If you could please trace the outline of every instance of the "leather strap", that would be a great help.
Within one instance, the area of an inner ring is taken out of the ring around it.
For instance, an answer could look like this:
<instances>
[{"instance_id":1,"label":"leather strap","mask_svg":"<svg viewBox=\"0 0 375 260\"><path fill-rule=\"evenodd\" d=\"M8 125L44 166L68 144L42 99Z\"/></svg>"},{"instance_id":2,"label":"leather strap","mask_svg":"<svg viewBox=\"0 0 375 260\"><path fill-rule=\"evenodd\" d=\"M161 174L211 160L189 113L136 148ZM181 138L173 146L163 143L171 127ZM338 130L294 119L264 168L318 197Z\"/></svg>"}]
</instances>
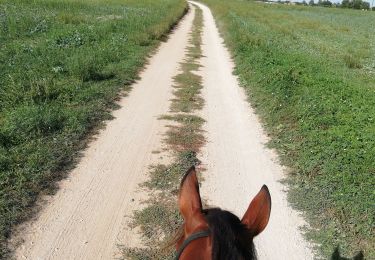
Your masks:
<instances>
[{"instance_id":1,"label":"leather strap","mask_svg":"<svg viewBox=\"0 0 375 260\"><path fill-rule=\"evenodd\" d=\"M188 245L190 243L195 240L200 238L207 237L210 235L210 231L208 230L205 230L201 231L194 233L187 238L182 244L180 248L177 252L177 254L175 258L175 260L179 260L180 257L183 252L183 251Z\"/></svg>"}]
</instances>

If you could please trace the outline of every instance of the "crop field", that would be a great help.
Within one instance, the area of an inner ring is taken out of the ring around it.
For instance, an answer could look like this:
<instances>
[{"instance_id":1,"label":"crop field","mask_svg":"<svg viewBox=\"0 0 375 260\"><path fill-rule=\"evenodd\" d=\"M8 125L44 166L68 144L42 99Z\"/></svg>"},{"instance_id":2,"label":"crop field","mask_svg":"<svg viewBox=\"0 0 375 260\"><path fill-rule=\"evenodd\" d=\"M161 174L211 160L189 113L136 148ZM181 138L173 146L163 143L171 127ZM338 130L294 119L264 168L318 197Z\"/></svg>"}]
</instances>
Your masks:
<instances>
[{"instance_id":1,"label":"crop field","mask_svg":"<svg viewBox=\"0 0 375 260\"><path fill-rule=\"evenodd\" d=\"M64 172L73 165L79 151L85 144L86 137L101 125L102 121L110 118L110 110L116 107L115 102L118 97L129 90L129 84L136 80L138 72L144 65L148 56L176 23L186 10L187 4L182 0L112 0L108 1L92 0L0 0L0 258L6 254L6 239L10 236L11 227L28 217L31 212L30 208L41 193L48 193L54 190L54 182L64 176Z\"/></svg>"},{"instance_id":2,"label":"crop field","mask_svg":"<svg viewBox=\"0 0 375 260\"><path fill-rule=\"evenodd\" d=\"M278 150L282 163L289 167L290 202L298 208L305 211L312 227L307 233L312 239L322 244L321 251L326 260L338 245L344 255L351 256L362 249L367 259L374 259L375 177L375 12L368 12L327 8L279 5L270 5L246 1L203 0L213 10L218 25L233 56L236 64L236 72L252 103L260 115L265 126L272 139L270 146Z\"/></svg>"}]
</instances>

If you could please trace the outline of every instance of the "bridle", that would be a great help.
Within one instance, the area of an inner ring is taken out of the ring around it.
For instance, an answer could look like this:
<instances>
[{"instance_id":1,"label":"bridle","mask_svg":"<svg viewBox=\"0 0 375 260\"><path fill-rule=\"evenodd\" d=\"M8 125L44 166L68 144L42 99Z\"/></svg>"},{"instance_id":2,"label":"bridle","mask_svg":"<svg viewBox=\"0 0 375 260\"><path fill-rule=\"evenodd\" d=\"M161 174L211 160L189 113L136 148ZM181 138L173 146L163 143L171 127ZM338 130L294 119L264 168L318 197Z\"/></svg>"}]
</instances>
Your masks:
<instances>
[{"instance_id":1,"label":"bridle","mask_svg":"<svg viewBox=\"0 0 375 260\"><path fill-rule=\"evenodd\" d=\"M207 237L210 235L210 230L202 230L204 231L199 231L191 235L185 240L184 241L181 246L177 252L177 254L175 258L175 260L179 260L180 257L183 252L183 251L189 244L190 243L195 240L200 238Z\"/></svg>"}]
</instances>

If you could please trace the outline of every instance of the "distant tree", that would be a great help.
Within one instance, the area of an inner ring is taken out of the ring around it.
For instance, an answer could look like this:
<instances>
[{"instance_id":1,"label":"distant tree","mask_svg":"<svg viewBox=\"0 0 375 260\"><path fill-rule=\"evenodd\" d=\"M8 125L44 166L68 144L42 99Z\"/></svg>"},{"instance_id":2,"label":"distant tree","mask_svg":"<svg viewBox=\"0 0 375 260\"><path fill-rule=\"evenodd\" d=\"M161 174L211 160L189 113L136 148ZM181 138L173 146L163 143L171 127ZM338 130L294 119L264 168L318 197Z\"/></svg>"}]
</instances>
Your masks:
<instances>
[{"instance_id":1,"label":"distant tree","mask_svg":"<svg viewBox=\"0 0 375 260\"><path fill-rule=\"evenodd\" d=\"M370 4L367 2L363 1L362 4L361 9L368 10L370 9Z\"/></svg>"},{"instance_id":2,"label":"distant tree","mask_svg":"<svg viewBox=\"0 0 375 260\"><path fill-rule=\"evenodd\" d=\"M328 0L319 0L318 2L318 6L329 7L333 6L332 5L332 2L331 2Z\"/></svg>"},{"instance_id":3,"label":"distant tree","mask_svg":"<svg viewBox=\"0 0 375 260\"><path fill-rule=\"evenodd\" d=\"M328 7L332 7L332 2L331 2L328 0L324 0L321 2L321 6Z\"/></svg>"},{"instance_id":4,"label":"distant tree","mask_svg":"<svg viewBox=\"0 0 375 260\"><path fill-rule=\"evenodd\" d=\"M302 4L305 6L307 6L307 2L304 0L302 2Z\"/></svg>"},{"instance_id":5,"label":"distant tree","mask_svg":"<svg viewBox=\"0 0 375 260\"><path fill-rule=\"evenodd\" d=\"M368 10L370 9L370 5L369 3L362 0L343 0L340 7L345 8L362 9Z\"/></svg>"},{"instance_id":6,"label":"distant tree","mask_svg":"<svg viewBox=\"0 0 375 260\"><path fill-rule=\"evenodd\" d=\"M314 6L315 4L314 0L310 0L309 3L310 6ZM348 1L349 0L347 0L347 1Z\"/></svg>"},{"instance_id":7,"label":"distant tree","mask_svg":"<svg viewBox=\"0 0 375 260\"><path fill-rule=\"evenodd\" d=\"M344 8L349 8L350 1L348 0L343 0L341 4L341 7Z\"/></svg>"},{"instance_id":8,"label":"distant tree","mask_svg":"<svg viewBox=\"0 0 375 260\"><path fill-rule=\"evenodd\" d=\"M372 7L372 11L375 11L375 7Z\"/></svg>"},{"instance_id":9,"label":"distant tree","mask_svg":"<svg viewBox=\"0 0 375 260\"><path fill-rule=\"evenodd\" d=\"M352 4L352 8L357 9L361 9L362 5L362 0L353 0Z\"/></svg>"}]
</instances>

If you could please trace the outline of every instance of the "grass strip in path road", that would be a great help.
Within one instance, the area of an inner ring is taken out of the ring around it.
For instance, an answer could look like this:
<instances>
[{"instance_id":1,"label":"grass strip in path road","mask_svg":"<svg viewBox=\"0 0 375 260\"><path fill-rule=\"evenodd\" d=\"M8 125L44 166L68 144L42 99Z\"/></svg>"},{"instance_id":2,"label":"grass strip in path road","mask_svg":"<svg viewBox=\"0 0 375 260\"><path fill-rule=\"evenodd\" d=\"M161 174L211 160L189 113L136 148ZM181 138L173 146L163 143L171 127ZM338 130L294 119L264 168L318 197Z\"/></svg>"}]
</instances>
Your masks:
<instances>
[{"instance_id":1,"label":"grass strip in path road","mask_svg":"<svg viewBox=\"0 0 375 260\"><path fill-rule=\"evenodd\" d=\"M182 0L45 0L1 0L0 5L0 250L0 258L6 257L7 249L6 243L12 227L29 217L38 195L52 192L56 181L63 177L79 158L79 152L87 143L89 135L102 125L102 121L111 118L110 111L116 107L116 99L130 90L129 85L137 79L138 73L146 63L147 58L185 13L188 4Z\"/></svg>"},{"instance_id":2,"label":"grass strip in path road","mask_svg":"<svg viewBox=\"0 0 375 260\"><path fill-rule=\"evenodd\" d=\"M325 259L329 258L339 245L344 255L352 256L362 249L367 259L375 259L375 129L375 12L365 12L327 8L316 8L281 5L271 5L248 1L202 0L212 9L218 25L227 45L232 52L236 66L235 72L246 90L252 105L261 117L264 126L272 138L270 145L277 149L283 164L289 167L290 197L292 203L299 209L305 211L311 225L309 235L322 245L321 250Z\"/></svg>"},{"instance_id":3,"label":"grass strip in path road","mask_svg":"<svg viewBox=\"0 0 375 260\"><path fill-rule=\"evenodd\" d=\"M198 8L195 8L195 15L187 55L185 60L181 65L182 72L175 77L175 84L174 98L171 104L171 112L167 115L163 116L159 119L172 121L172 125L168 130L165 141L167 147L171 149L173 154L173 159L172 163L165 165L160 164L152 167L150 173L150 179L142 185L147 187L152 194L152 198L147 201L147 206L142 210L134 212L134 221L133 225L140 227L146 248L125 248L123 252L126 259L153 260L158 259L162 260L169 259L174 259L174 246L165 247L182 224L182 222L177 203L177 198L180 182L183 175L192 165L198 165L199 161L196 156L205 141L204 139L202 127L204 120L193 113L202 108L204 102L200 95L201 86L201 77L193 73L200 68L199 61L201 54L201 35L203 23L202 11Z\"/></svg>"}]
</instances>

